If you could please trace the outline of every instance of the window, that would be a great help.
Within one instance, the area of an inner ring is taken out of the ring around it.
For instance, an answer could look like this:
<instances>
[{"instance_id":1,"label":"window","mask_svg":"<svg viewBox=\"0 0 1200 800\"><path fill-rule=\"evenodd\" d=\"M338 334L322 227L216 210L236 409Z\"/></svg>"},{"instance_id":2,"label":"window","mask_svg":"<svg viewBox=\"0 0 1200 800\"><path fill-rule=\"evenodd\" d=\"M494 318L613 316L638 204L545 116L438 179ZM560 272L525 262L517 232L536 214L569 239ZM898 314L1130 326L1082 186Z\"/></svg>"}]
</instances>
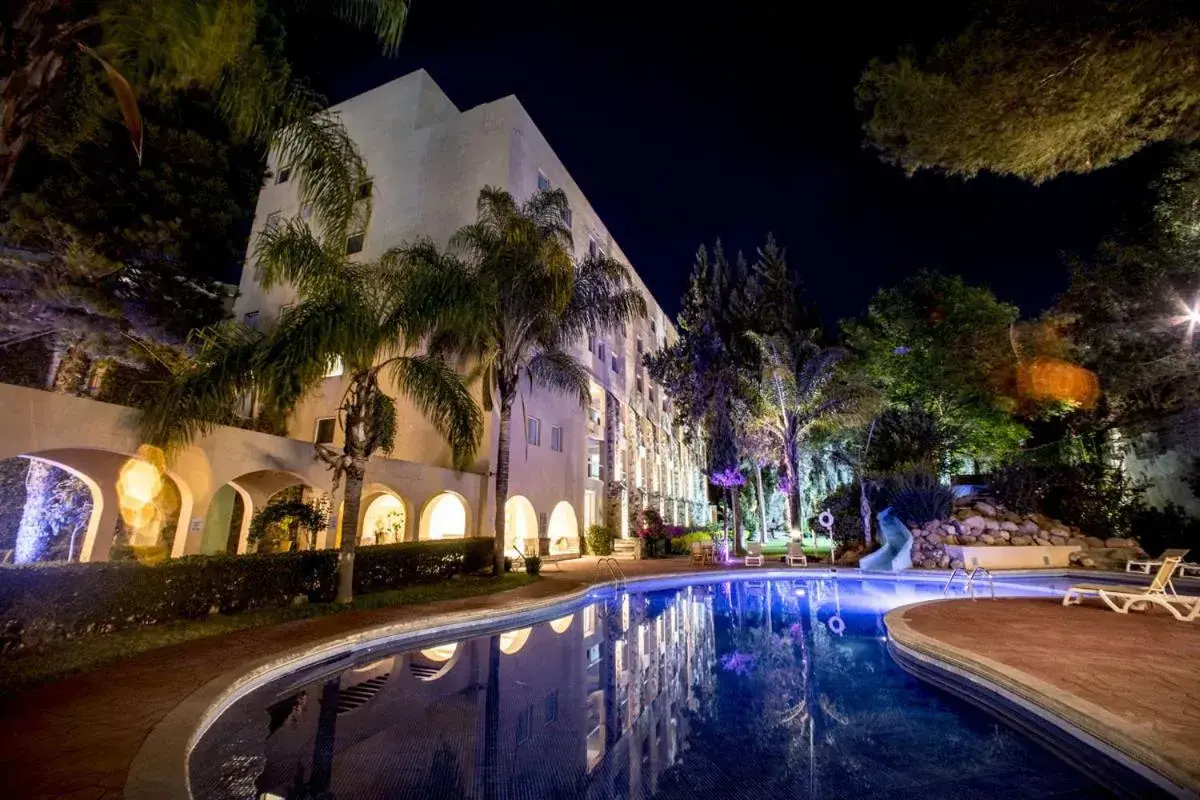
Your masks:
<instances>
[{"instance_id":1,"label":"window","mask_svg":"<svg viewBox=\"0 0 1200 800\"><path fill-rule=\"evenodd\" d=\"M358 199L362 200L364 199L368 199L372 196L373 188L373 181L369 180L360 185L358 192Z\"/></svg>"},{"instance_id":2,"label":"window","mask_svg":"<svg viewBox=\"0 0 1200 800\"><path fill-rule=\"evenodd\" d=\"M589 333L587 339L587 349L591 352L595 351L596 344L596 340L594 334Z\"/></svg>"},{"instance_id":3,"label":"window","mask_svg":"<svg viewBox=\"0 0 1200 800\"><path fill-rule=\"evenodd\" d=\"M277 228L281 220L282 215L282 211L274 211L269 213L266 219L263 230L266 231L271 231Z\"/></svg>"},{"instance_id":4,"label":"window","mask_svg":"<svg viewBox=\"0 0 1200 800\"><path fill-rule=\"evenodd\" d=\"M606 353L605 346L604 342L599 342L597 348L597 356L602 363L606 358Z\"/></svg>"},{"instance_id":5,"label":"window","mask_svg":"<svg viewBox=\"0 0 1200 800\"><path fill-rule=\"evenodd\" d=\"M551 429L551 450L558 452L563 452L563 444L562 440L563 428L554 425Z\"/></svg>"},{"instance_id":6,"label":"window","mask_svg":"<svg viewBox=\"0 0 1200 800\"><path fill-rule=\"evenodd\" d=\"M653 406L656 402L656 394L655 389L652 384L649 389L649 403Z\"/></svg>"},{"instance_id":7,"label":"window","mask_svg":"<svg viewBox=\"0 0 1200 800\"><path fill-rule=\"evenodd\" d=\"M276 177L276 184L283 184L289 181L291 169L290 167L286 167L279 170Z\"/></svg>"},{"instance_id":8,"label":"window","mask_svg":"<svg viewBox=\"0 0 1200 800\"><path fill-rule=\"evenodd\" d=\"M636 346L637 354L640 356L644 353L644 344L642 338L639 336L636 341Z\"/></svg>"},{"instance_id":9,"label":"window","mask_svg":"<svg viewBox=\"0 0 1200 800\"><path fill-rule=\"evenodd\" d=\"M347 240L346 251L346 255L352 255L362 251L365 243L365 232L350 235Z\"/></svg>"},{"instance_id":10,"label":"window","mask_svg":"<svg viewBox=\"0 0 1200 800\"><path fill-rule=\"evenodd\" d=\"M569 229L572 225L572 212L569 206L565 206L563 210L562 219L563 224Z\"/></svg>"},{"instance_id":11,"label":"window","mask_svg":"<svg viewBox=\"0 0 1200 800\"><path fill-rule=\"evenodd\" d=\"M295 303L290 302L283 304L280 308L279 315L279 319L281 320L285 319L290 312L294 309Z\"/></svg>"},{"instance_id":12,"label":"window","mask_svg":"<svg viewBox=\"0 0 1200 800\"><path fill-rule=\"evenodd\" d=\"M558 698L556 689L547 694L545 698L544 709L544 720L545 724L549 724L555 721L557 717Z\"/></svg>"},{"instance_id":13,"label":"window","mask_svg":"<svg viewBox=\"0 0 1200 800\"><path fill-rule=\"evenodd\" d=\"M551 188L551 184L547 176L543 172L539 170L537 174L537 187L539 191L547 191Z\"/></svg>"},{"instance_id":14,"label":"window","mask_svg":"<svg viewBox=\"0 0 1200 800\"><path fill-rule=\"evenodd\" d=\"M246 312L243 317L243 323L249 327L257 329L259 317L259 311Z\"/></svg>"},{"instance_id":15,"label":"window","mask_svg":"<svg viewBox=\"0 0 1200 800\"><path fill-rule=\"evenodd\" d=\"M643 376L641 372L636 375L636 391L640 396L644 390L644 380Z\"/></svg>"},{"instance_id":16,"label":"window","mask_svg":"<svg viewBox=\"0 0 1200 800\"><path fill-rule=\"evenodd\" d=\"M620 361L618 357L614 354L611 360L611 368L612 372L616 373L620 373Z\"/></svg>"},{"instance_id":17,"label":"window","mask_svg":"<svg viewBox=\"0 0 1200 800\"><path fill-rule=\"evenodd\" d=\"M314 442L318 444L333 444L336 421L334 417L326 417L317 419L315 429Z\"/></svg>"},{"instance_id":18,"label":"window","mask_svg":"<svg viewBox=\"0 0 1200 800\"><path fill-rule=\"evenodd\" d=\"M311 206L306 205L301 207L300 216L303 221L307 221L311 219L312 214L312 210Z\"/></svg>"},{"instance_id":19,"label":"window","mask_svg":"<svg viewBox=\"0 0 1200 800\"><path fill-rule=\"evenodd\" d=\"M540 446L540 420L536 418L530 417L527 420L527 443L536 446Z\"/></svg>"},{"instance_id":20,"label":"window","mask_svg":"<svg viewBox=\"0 0 1200 800\"><path fill-rule=\"evenodd\" d=\"M533 706L531 705L526 708L519 711L517 716L516 727L516 742L518 745L529 740L531 735L531 724L532 720Z\"/></svg>"},{"instance_id":21,"label":"window","mask_svg":"<svg viewBox=\"0 0 1200 800\"><path fill-rule=\"evenodd\" d=\"M344 372L344 364L341 356L335 356L328 361L324 378L340 377Z\"/></svg>"},{"instance_id":22,"label":"window","mask_svg":"<svg viewBox=\"0 0 1200 800\"><path fill-rule=\"evenodd\" d=\"M596 609L595 605L589 605L583 611L583 635L586 637L593 635L595 632L596 614ZM598 661L598 653L597 658Z\"/></svg>"},{"instance_id":23,"label":"window","mask_svg":"<svg viewBox=\"0 0 1200 800\"><path fill-rule=\"evenodd\" d=\"M599 644L595 644L587 649L586 655L588 666L593 665L600 661L601 655L601 648ZM587 636L592 635L585 631L584 635Z\"/></svg>"},{"instance_id":24,"label":"window","mask_svg":"<svg viewBox=\"0 0 1200 800\"><path fill-rule=\"evenodd\" d=\"M596 258L598 255L598 246L596 240L591 236L589 236L588 241L588 255L593 258Z\"/></svg>"},{"instance_id":25,"label":"window","mask_svg":"<svg viewBox=\"0 0 1200 800\"><path fill-rule=\"evenodd\" d=\"M650 321L650 328L652 333L656 333L657 332L656 321L652 318Z\"/></svg>"}]
</instances>

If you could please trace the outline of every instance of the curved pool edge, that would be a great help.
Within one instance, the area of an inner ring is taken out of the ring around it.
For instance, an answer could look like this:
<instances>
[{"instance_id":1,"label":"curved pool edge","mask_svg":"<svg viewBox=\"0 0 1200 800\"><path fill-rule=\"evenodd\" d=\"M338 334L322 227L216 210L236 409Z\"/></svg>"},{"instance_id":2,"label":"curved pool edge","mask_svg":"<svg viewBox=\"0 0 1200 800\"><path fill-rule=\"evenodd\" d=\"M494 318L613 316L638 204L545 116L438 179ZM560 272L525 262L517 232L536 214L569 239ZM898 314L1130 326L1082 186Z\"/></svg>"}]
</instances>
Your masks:
<instances>
[{"instance_id":1,"label":"curved pool edge","mask_svg":"<svg viewBox=\"0 0 1200 800\"><path fill-rule=\"evenodd\" d=\"M918 679L939 687L1004 718L1010 723L1039 739L1053 750L1062 751L1059 743L1069 741L1099 752L1118 768L1173 797L1200 798L1200 788L1188 774L1134 737L1126 734L1118 716L1095 704L1064 691L1027 673L915 631L904 616L915 607L956 600L928 600L895 608L885 615L884 622L888 632L889 648L897 664Z\"/></svg>"},{"instance_id":2,"label":"curved pool edge","mask_svg":"<svg viewBox=\"0 0 1200 800\"><path fill-rule=\"evenodd\" d=\"M435 613L420 619L363 628L344 635L271 654L223 672L183 699L152 729L131 762L123 790L126 800L159 800L163 798L192 798L188 762L192 749L222 713L244 696L283 675L326 662L334 662L362 651L369 646L400 646L429 637L464 637L493 626L499 617L519 627L523 619L586 600L591 595L619 588L649 590L731 580L766 580L806 578L830 578L916 582L943 581L951 572L926 570L897 573L861 571L855 568L797 567L711 569L630 577L625 580L594 583L535 600L517 601L507 608ZM998 571L996 578L1049 577L1075 577L1075 569Z\"/></svg>"}]
</instances>

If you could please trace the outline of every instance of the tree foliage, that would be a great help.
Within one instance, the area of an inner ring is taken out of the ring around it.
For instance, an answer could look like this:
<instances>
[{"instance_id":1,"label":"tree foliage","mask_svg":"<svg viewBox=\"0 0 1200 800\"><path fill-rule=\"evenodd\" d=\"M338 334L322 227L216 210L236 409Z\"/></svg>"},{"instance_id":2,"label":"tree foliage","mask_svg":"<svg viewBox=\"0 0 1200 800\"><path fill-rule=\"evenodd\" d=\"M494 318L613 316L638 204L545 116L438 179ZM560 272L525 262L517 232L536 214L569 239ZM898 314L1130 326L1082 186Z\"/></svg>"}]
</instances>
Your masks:
<instances>
[{"instance_id":1,"label":"tree foliage","mask_svg":"<svg viewBox=\"0 0 1200 800\"><path fill-rule=\"evenodd\" d=\"M1181 0L1087 0L1050 4L1041 0L989 0L980 4L976 19L959 33L941 41L927 54L905 49L894 60L872 59L861 78L857 92L859 106L866 114L866 142L886 160L912 172L929 168L969 178L985 170L1040 182L1063 173L1086 173L1127 157L1150 144L1166 140L1193 141L1200 132L1200 21L1193 6Z\"/></svg>"}]
</instances>

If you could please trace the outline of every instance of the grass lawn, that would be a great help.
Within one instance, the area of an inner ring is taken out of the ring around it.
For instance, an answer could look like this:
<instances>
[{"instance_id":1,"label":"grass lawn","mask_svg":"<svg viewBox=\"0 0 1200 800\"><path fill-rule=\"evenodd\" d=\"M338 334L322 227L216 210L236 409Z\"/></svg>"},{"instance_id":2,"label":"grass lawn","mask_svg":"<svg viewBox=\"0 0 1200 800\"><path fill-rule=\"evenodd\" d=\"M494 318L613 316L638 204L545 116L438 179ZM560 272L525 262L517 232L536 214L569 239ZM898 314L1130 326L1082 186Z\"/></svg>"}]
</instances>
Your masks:
<instances>
[{"instance_id":1,"label":"grass lawn","mask_svg":"<svg viewBox=\"0 0 1200 800\"><path fill-rule=\"evenodd\" d=\"M0 695L11 694L33 686L163 647L212 636L348 611L392 607L485 595L520 587L539 579L524 573L508 573L499 582L487 577L464 577L460 579L361 596L351 604L320 603L261 610L234 615L213 615L206 619L157 625L105 635L80 638L0 658Z\"/></svg>"}]
</instances>

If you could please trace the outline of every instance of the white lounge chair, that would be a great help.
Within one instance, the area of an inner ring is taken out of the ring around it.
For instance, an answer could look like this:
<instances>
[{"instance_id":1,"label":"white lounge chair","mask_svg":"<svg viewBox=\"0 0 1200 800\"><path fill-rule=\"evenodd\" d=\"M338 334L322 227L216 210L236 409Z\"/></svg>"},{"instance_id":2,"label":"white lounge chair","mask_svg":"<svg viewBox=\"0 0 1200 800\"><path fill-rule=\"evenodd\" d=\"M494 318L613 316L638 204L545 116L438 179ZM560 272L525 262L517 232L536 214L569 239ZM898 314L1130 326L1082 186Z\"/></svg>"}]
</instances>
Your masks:
<instances>
[{"instance_id":1,"label":"white lounge chair","mask_svg":"<svg viewBox=\"0 0 1200 800\"><path fill-rule=\"evenodd\" d=\"M1200 596L1182 596L1175 594L1170 579L1180 561L1179 557L1165 557L1150 586L1136 586L1093 584L1079 584L1071 586L1064 595L1063 606L1079 605L1085 595L1096 595L1116 613L1127 614L1130 609L1141 610L1151 604L1161 605L1180 621L1193 621L1200 615Z\"/></svg>"},{"instance_id":2,"label":"white lounge chair","mask_svg":"<svg viewBox=\"0 0 1200 800\"><path fill-rule=\"evenodd\" d=\"M803 543L799 541L789 541L786 556L786 563L790 566L807 566L807 559L803 549Z\"/></svg>"},{"instance_id":3,"label":"white lounge chair","mask_svg":"<svg viewBox=\"0 0 1200 800\"><path fill-rule=\"evenodd\" d=\"M751 543L747 545L747 553L745 557L745 564L747 567L754 566L760 567L764 565L764 557L762 551L762 545L759 543Z\"/></svg>"},{"instance_id":4,"label":"white lounge chair","mask_svg":"<svg viewBox=\"0 0 1200 800\"><path fill-rule=\"evenodd\" d=\"M711 559L706 555L703 543L697 541L691 543L690 551L691 563L694 565L703 565L706 563L711 563Z\"/></svg>"},{"instance_id":5,"label":"white lounge chair","mask_svg":"<svg viewBox=\"0 0 1200 800\"><path fill-rule=\"evenodd\" d=\"M1144 559L1127 561L1126 572L1135 572L1145 574L1150 574L1153 568L1158 568L1166 558L1178 558L1181 562L1190 550L1184 549L1167 549L1158 559ZM1177 569L1182 573L1185 569L1194 567L1200 569L1200 565L1181 563Z\"/></svg>"}]
</instances>

